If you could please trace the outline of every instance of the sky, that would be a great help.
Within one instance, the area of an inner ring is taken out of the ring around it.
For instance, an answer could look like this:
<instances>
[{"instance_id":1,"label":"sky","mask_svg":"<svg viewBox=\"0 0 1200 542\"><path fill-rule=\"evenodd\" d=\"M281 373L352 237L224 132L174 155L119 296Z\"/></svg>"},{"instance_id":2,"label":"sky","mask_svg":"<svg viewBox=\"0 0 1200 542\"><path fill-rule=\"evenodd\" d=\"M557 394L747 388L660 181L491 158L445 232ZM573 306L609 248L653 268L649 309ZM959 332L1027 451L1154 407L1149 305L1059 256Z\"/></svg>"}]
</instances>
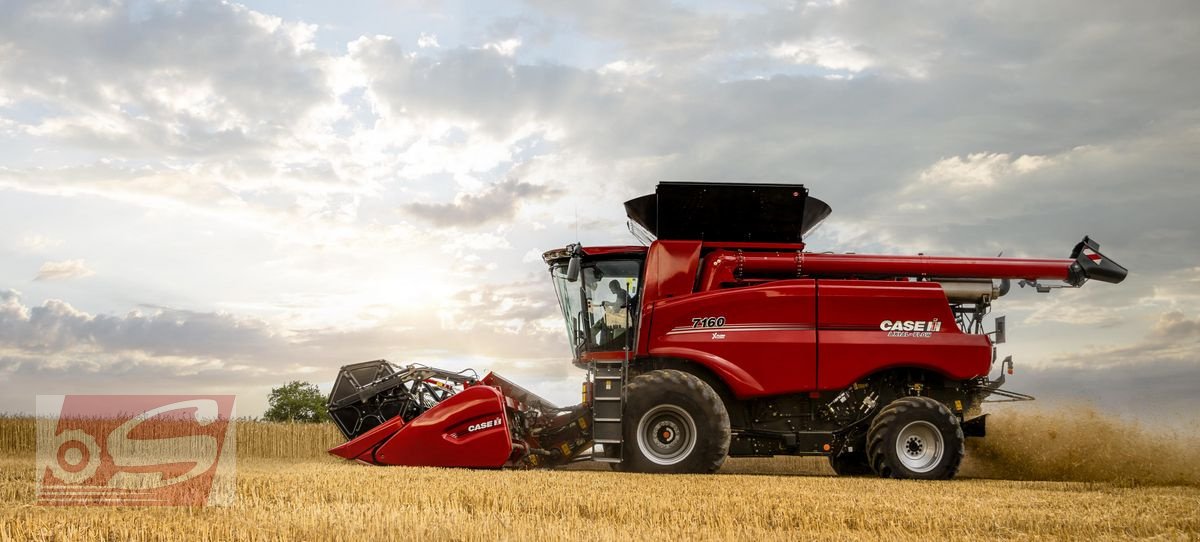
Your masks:
<instances>
[{"instance_id":1,"label":"sky","mask_svg":"<svg viewBox=\"0 0 1200 542\"><path fill-rule=\"evenodd\" d=\"M813 251L1064 257L1085 233L1132 272L1127 281L1043 294L1018 289L995 304L994 315L1007 315L1008 341L999 351L1017 360L1010 387L1051 403L1080 401L1156 424L1193 423L1200 408L1200 152L1200 5L1194 2L882 1L400 1L1 1L0 7L0 412L32 412L36 393L237 393L239 414L259 415L271 387L296 379L328 387L341 364L374 359L496 371L563 405L575 403L583 372L570 366L566 334L540 253L570 243L632 245L620 202L652 191L661 179L803 183L835 210L808 242Z\"/></svg>"}]
</instances>

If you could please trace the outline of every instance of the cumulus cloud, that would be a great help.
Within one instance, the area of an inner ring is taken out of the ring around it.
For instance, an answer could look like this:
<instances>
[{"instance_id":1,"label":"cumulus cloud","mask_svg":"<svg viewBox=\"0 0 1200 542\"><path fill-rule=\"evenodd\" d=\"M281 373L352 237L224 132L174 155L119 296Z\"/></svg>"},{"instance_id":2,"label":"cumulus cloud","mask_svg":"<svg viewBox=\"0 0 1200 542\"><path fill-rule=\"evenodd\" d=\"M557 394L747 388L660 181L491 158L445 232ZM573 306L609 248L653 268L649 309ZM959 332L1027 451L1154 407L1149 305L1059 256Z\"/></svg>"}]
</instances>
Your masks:
<instances>
[{"instance_id":1,"label":"cumulus cloud","mask_svg":"<svg viewBox=\"0 0 1200 542\"><path fill-rule=\"evenodd\" d=\"M957 189L985 189L1006 178L1013 178L1030 173L1054 164L1054 159L1045 156L1025 155L1014 157L1007 153L974 153L964 157L953 157L941 160L919 173L918 178L922 185L942 186Z\"/></svg>"},{"instance_id":2,"label":"cumulus cloud","mask_svg":"<svg viewBox=\"0 0 1200 542\"><path fill-rule=\"evenodd\" d=\"M509 179L491 186L476 194L466 193L459 193L452 203L437 204L433 203L412 203L405 207L408 212L417 217L427 220L435 225L443 227L480 225L498 220L511 219L516 213L520 205L525 202L554 195L559 192L548 187L522 182L515 179Z\"/></svg>"},{"instance_id":3,"label":"cumulus cloud","mask_svg":"<svg viewBox=\"0 0 1200 542\"><path fill-rule=\"evenodd\" d=\"M277 335L264 322L218 313L208 313L158 308L132 311L123 315L88 314L61 300L48 300L40 305L32 306L24 304L20 293L13 290L0 291L0 347L33 353L51 354L74 351L116 353L136 351L155 356L186 356L203 358L246 357L261 355L279 344Z\"/></svg>"},{"instance_id":4,"label":"cumulus cloud","mask_svg":"<svg viewBox=\"0 0 1200 542\"><path fill-rule=\"evenodd\" d=\"M26 125L29 134L92 149L119 150L121 154L195 156L234 153L273 144L326 97L319 54L312 49L313 27L254 12L236 4L216 2L118 3L90 10L86 2L17 2L6 3L0 22L0 50L9 51L0 58L0 90L13 101L42 103L48 111Z\"/></svg>"},{"instance_id":5,"label":"cumulus cloud","mask_svg":"<svg viewBox=\"0 0 1200 542\"><path fill-rule=\"evenodd\" d=\"M421 33L416 41L419 48L435 48L440 46L436 35L432 34Z\"/></svg>"},{"instance_id":6,"label":"cumulus cloud","mask_svg":"<svg viewBox=\"0 0 1200 542\"><path fill-rule=\"evenodd\" d=\"M52 261L46 262L41 266L34 280L39 281L48 281L65 280L88 277L94 275L94 271L86 266L84 261L79 259L74 260Z\"/></svg>"},{"instance_id":7,"label":"cumulus cloud","mask_svg":"<svg viewBox=\"0 0 1200 542\"><path fill-rule=\"evenodd\" d=\"M772 56L801 64L810 64L836 70L845 70L857 73L871 66L873 61L870 55L860 47L856 47L836 38L823 38L800 43L785 42L770 48L769 51Z\"/></svg>"},{"instance_id":8,"label":"cumulus cloud","mask_svg":"<svg viewBox=\"0 0 1200 542\"><path fill-rule=\"evenodd\" d=\"M1200 364L1200 319L1189 317L1181 311L1172 311L1160 315L1147 334L1141 340L1126 344L1097 348L1083 348L1076 352L1062 355L1053 360L1063 366L1081 366L1096 367L1121 366L1130 364L1176 362L1195 365Z\"/></svg>"},{"instance_id":9,"label":"cumulus cloud","mask_svg":"<svg viewBox=\"0 0 1200 542\"><path fill-rule=\"evenodd\" d=\"M1172 311L1162 315L1152 330L1154 336L1162 339L1183 341L1195 339L1200 336L1200 319L1189 318L1181 311Z\"/></svg>"}]
</instances>

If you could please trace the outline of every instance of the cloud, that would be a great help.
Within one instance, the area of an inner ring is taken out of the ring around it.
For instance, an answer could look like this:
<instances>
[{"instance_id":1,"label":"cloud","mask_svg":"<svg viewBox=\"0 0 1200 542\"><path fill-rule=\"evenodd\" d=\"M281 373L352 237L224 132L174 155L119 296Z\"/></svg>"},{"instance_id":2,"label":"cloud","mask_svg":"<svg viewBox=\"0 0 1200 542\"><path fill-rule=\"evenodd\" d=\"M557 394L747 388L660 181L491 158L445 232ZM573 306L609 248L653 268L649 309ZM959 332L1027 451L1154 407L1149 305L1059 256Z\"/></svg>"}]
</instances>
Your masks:
<instances>
[{"instance_id":1,"label":"cloud","mask_svg":"<svg viewBox=\"0 0 1200 542\"><path fill-rule=\"evenodd\" d=\"M995 184L1001 179L1017 177L1054 165L1055 160L1046 156L1026 155L1014 157L1007 153L974 153L964 157L954 157L941 160L919 173L918 178L921 185L959 189L985 189Z\"/></svg>"},{"instance_id":2,"label":"cloud","mask_svg":"<svg viewBox=\"0 0 1200 542\"><path fill-rule=\"evenodd\" d=\"M35 281L46 281L67 280L92 276L96 273L86 266L83 260L75 259L77 260L52 261L43 263L34 279Z\"/></svg>"},{"instance_id":3,"label":"cloud","mask_svg":"<svg viewBox=\"0 0 1200 542\"><path fill-rule=\"evenodd\" d=\"M569 5L551 0L529 0L540 15L548 16L561 25L577 28L587 37L617 44L626 49L678 61L690 60L720 46L724 27L731 20L719 14L704 14L667 0L619 0L598 4Z\"/></svg>"},{"instance_id":4,"label":"cloud","mask_svg":"<svg viewBox=\"0 0 1200 542\"><path fill-rule=\"evenodd\" d=\"M1190 317L1180 310L1160 314L1148 333L1139 340L1105 347L1091 347L1078 343L1076 351L1055 357L1049 363L1019 369L1006 388L1035 395L1039 400L1055 403L1088 402L1103 410L1119 415L1137 417L1152 425L1170 425L1177 422L1192 420L1200 407L1200 398L1194 392L1195 383L1200 381L1200 318Z\"/></svg>"},{"instance_id":5,"label":"cloud","mask_svg":"<svg viewBox=\"0 0 1200 542\"><path fill-rule=\"evenodd\" d=\"M1076 352L1061 355L1053 360L1057 365L1068 367L1099 367L1133 365L1155 362L1174 362L1200 364L1200 319L1190 318L1181 311L1170 311L1160 315L1147 334L1141 340L1128 344L1119 344L1115 346L1084 348Z\"/></svg>"},{"instance_id":6,"label":"cloud","mask_svg":"<svg viewBox=\"0 0 1200 542\"><path fill-rule=\"evenodd\" d=\"M1110 327L1123 321L1123 314L1131 312L1129 306L1124 304L1114 304L1112 295L1100 296L1090 289L1099 285L1093 284L1084 289L1065 289L1053 292L1053 295L1035 298L1024 303L1017 301L1006 303L1002 300L1006 309L1032 308L1030 314L1023 320L1023 324L1034 325L1053 323L1086 326L1091 326L1095 329ZM1020 287L1013 281L1013 288Z\"/></svg>"},{"instance_id":7,"label":"cloud","mask_svg":"<svg viewBox=\"0 0 1200 542\"><path fill-rule=\"evenodd\" d=\"M1017 367L1016 374L1009 377L1005 388L1034 395L1039 403L1062 404L1089 403L1101 410L1119 416L1137 418L1152 426L1184 426L1195 421L1195 413L1200 410L1200 400L1194 392L1194 383L1200 380L1200 361L1195 358L1189 360L1147 360L1100 367L1086 365L1029 367ZM1007 408L1022 409L1019 403Z\"/></svg>"},{"instance_id":8,"label":"cloud","mask_svg":"<svg viewBox=\"0 0 1200 542\"><path fill-rule=\"evenodd\" d=\"M522 40L518 38L511 38L500 41L488 43L483 46L483 48L494 51L501 56L512 57L516 54L517 49L522 45Z\"/></svg>"},{"instance_id":9,"label":"cloud","mask_svg":"<svg viewBox=\"0 0 1200 542\"><path fill-rule=\"evenodd\" d=\"M264 354L281 344L277 334L264 322L220 313L208 313L159 308L132 311L124 315L88 314L61 300L48 300L37 306L24 305L19 292L4 289L0 294L0 349L42 354L57 354L73 352L118 353L140 352L152 356L183 356L197 358L253 358Z\"/></svg>"},{"instance_id":10,"label":"cloud","mask_svg":"<svg viewBox=\"0 0 1200 542\"><path fill-rule=\"evenodd\" d=\"M440 46L436 35L432 34L421 33L418 38L417 42L418 48L436 48Z\"/></svg>"},{"instance_id":11,"label":"cloud","mask_svg":"<svg viewBox=\"0 0 1200 542\"><path fill-rule=\"evenodd\" d=\"M478 194L461 193L456 196L453 203L438 204L428 203L410 203L405 208L410 214L426 220L439 227L472 226L513 218L522 203L555 195L558 191L549 187L522 182L515 179L508 179L488 187Z\"/></svg>"},{"instance_id":12,"label":"cloud","mask_svg":"<svg viewBox=\"0 0 1200 542\"><path fill-rule=\"evenodd\" d=\"M338 367L356 361L385 357L399 363L418 362L455 369L497 370L530 385L582 376L569 362L569 351L551 287L540 279L507 284L483 284L451 294L440 306L412 308L382 305L383 315L369 325L354 329L333 327L285 329L264 320L222 312L206 312L147 306L121 314L89 314L62 300L48 300L39 305L26 304L18 291L0 289L0 373L15 389L36 390L40 393L88 392L103 388L107 392L145 392L145 386L183 391L214 390L246 396L248 413L260 411L266 387L295 377L321 383L332 379ZM0 412L32 401L32 395L12 394L0 399ZM574 391L538 388L552 395L574 397Z\"/></svg>"},{"instance_id":13,"label":"cloud","mask_svg":"<svg viewBox=\"0 0 1200 542\"><path fill-rule=\"evenodd\" d=\"M26 234L18 241L18 248L25 251L38 253L60 246L64 241L48 237L43 235L31 234Z\"/></svg>"},{"instance_id":14,"label":"cloud","mask_svg":"<svg viewBox=\"0 0 1200 542\"><path fill-rule=\"evenodd\" d=\"M84 148L108 150L148 157L230 155L274 145L329 95L324 88L321 55L312 49L313 26L283 21L227 2L135 2L111 4L102 9L81 10L77 2L7 2L0 20L0 49L10 52L0 57L0 92L15 102L40 104L45 114L26 123L29 134ZM79 16L64 17L70 11Z\"/></svg>"},{"instance_id":15,"label":"cloud","mask_svg":"<svg viewBox=\"0 0 1200 542\"><path fill-rule=\"evenodd\" d=\"M1169 340L1180 341L1195 339L1200 336L1200 319L1190 319L1181 311L1171 311L1163 315L1151 330L1155 337Z\"/></svg>"},{"instance_id":16,"label":"cloud","mask_svg":"<svg viewBox=\"0 0 1200 542\"><path fill-rule=\"evenodd\" d=\"M801 64L810 64L834 70L844 70L855 73L860 72L869 67L874 63L870 55L858 47L848 44L837 38L816 39L801 43L794 43L786 42L770 48L769 55Z\"/></svg>"}]
</instances>

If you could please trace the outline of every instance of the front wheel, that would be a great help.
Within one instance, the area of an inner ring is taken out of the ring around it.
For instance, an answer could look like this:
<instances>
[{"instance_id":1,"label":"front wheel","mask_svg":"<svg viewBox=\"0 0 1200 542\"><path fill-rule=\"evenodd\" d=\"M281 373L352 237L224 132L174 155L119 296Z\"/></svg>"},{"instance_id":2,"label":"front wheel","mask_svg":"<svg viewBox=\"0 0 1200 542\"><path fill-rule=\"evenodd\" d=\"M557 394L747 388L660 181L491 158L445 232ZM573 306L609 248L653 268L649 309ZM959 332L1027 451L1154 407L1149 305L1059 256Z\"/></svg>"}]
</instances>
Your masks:
<instances>
[{"instance_id":1,"label":"front wheel","mask_svg":"<svg viewBox=\"0 0 1200 542\"><path fill-rule=\"evenodd\" d=\"M627 469L636 472L663 473L710 473L716 471L723 463L728 452L731 436L729 416L721 398L709 385L696 376L677 370L656 370L634 377L626 387L625 424L623 439Z\"/></svg>"},{"instance_id":2,"label":"front wheel","mask_svg":"<svg viewBox=\"0 0 1200 542\"><path fill-rule=\"evenodd\" d=\"M873 421L867 435L868 448L867 453L872 469L882 477L912 479L948 479L954 477L958 470L964 455L964 435L958 419L945 405L929 397L904 397L892 402L879 413Z\"/></svg>"}]
</instances>

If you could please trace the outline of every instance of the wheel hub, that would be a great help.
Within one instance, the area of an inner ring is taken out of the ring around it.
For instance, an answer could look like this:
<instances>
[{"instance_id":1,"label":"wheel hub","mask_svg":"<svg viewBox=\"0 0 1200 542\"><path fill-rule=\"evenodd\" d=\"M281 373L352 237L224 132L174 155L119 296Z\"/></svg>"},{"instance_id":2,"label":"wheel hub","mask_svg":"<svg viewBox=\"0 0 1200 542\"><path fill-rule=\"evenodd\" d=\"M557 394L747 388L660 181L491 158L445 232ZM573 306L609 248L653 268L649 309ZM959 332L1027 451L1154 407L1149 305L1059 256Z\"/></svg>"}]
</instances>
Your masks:
<instances>
[{"instance_id":1,"label":"wheel hub","mask_svg":"<svg viewBox=\"0 0 1200 542\"><path fill-rule=\"evenodd\" d=\"M675 440L678 433L677 427L671 421L663 421L658 424L656 430L657 435L656 439L658 443L665 446L670 444Z\"/></svg>"},{"instance_id":2,"label":"wheel hub","mask_svg":"<svg viewBox=\"0 0 1200 542\"><path fill-rule=\"evenodd\" d=\"M905 449L906 453L909 457L918 458L924 453L925 445L923 440L919 437L914 435L909 437L906 442Z\"/></svg>"},{"instance_id":3,"label":"wheel hub","mask_svg":"<svg viewBox=\"0 0 1200 542\"><path fill-rule=\"evenodd\" d=\"M696 443L696 425L690 414L682 408L674 405L659 405L646 412L639 421L637 432L637 443L642 454L652 462L662 465L669 465L677 463L689 456Z\"/></svg>"},{"instance_id":4,"label":"wheel hub","mask_svg":"<svg viewBox=\"0 0 1200 542\"><path fill-rule=\"evenodd\" d=\"M928 421L920 420L909 423L901 428L896 439L896 455L901 465L915 473L925 473L933 470L941 463L944 455L944 444L940 430Z\"/></svg>"}]
</instances>

